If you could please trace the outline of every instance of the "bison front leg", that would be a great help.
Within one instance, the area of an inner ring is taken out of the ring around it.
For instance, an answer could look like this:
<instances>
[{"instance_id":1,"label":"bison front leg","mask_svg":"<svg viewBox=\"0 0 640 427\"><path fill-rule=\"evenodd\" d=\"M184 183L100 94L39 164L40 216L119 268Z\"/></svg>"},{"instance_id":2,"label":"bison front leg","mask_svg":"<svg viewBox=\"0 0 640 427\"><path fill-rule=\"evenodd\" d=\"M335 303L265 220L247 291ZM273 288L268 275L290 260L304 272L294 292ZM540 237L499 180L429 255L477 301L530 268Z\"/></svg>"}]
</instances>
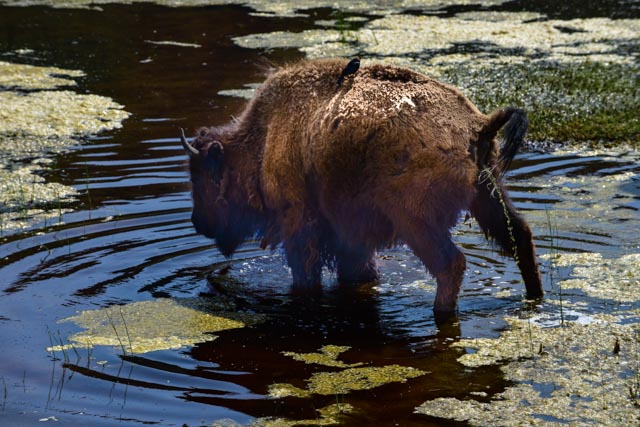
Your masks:
<instances>
[{"instance_id":1,"label":"bison front leg","mask_svg":"<svg viewBox=\"0 0 640 427\"><path fill-rule=\"evenodd\" d=\"M421 260L427 269L435 278L437 282L437 288L434 309L435 316L442 320L455 315L458 297L466 268L466 261L462 252L455 246L447 229L441 230L424 225L411 227L402 232L401 237Z\"/></svg>"},{"instance_id":2,"label":"bison front leg","mask_svg":"<svg viewBox=\"0 0 640 427\"><path fill-rule=\"evenodd\" d=\"M301 229L295 232L288 238L284 242L284 248L287 261L292 273L294 289L307 289L320 286L321 282L322 260L320 250L320 236L316 221L308 221Z\"/></svg>"},{"instance_id":3,"label":"bison front leg","mask_svg":"<svg viewBox=\"0 0 640 427\"><path fill-rule=\"evenodd\" d=\"M361 248L356 248L346 245L342 245L336 252L337 275L339 283L365 283L374 281L378 279L378 273L374 255L375 251L373 249Z\"/></svg>"}]
</instances>

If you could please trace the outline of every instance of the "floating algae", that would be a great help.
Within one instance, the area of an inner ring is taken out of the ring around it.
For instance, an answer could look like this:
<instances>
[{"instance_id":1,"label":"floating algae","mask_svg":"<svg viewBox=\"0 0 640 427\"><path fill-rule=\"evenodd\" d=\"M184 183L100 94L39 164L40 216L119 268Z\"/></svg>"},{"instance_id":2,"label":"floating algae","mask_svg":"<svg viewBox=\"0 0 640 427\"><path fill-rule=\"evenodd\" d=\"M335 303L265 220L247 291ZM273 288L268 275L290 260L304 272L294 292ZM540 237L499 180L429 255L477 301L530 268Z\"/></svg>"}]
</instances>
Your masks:
<instances>
[{"instance_id":1,"label":"floating algae","mask_svg":"<svg viewBox=\"0 0 640 427\"><path fill-rule=\"evenodd\" d=\"M305 353L283 352L284 355L291 357L295 360L304 362L308 364L317 364L332 367L346 368L360 366L363 364L361 363L347 364L336 359L342 353L350 349L348 346L343 346L327 345L322 347L318 353Z\"/></svg>"},{"instance_id":2,"label":"floating algae","mask_svg":"<svg viewBox=\"0 0 640 427\"><path fill-rule=\"evenodd\" d=\"M161 299L137 302L120 306L118 305L96 310L83 311L76 316L64 319L59 322L74 322L85 330L69 337L70 345L48 347L46 351L59 351L74 347L92 347L96 345L115 346L132 353L144 353L158 350L173 349L217 339L212 333L230 329L243 328L249 323L260 322L261 316L230 314L224 310L221 315L210 314L207 300L194 299Z\"/></svg>"},{"instance_id":3,"label":"floating algae","mask_svg":"<svg viewBox=\"0 0 640 427\"><path fill-rule=\"evenodd\" d=\"M550 260L552 266L559 267L573 266L573 270L569 279L557 283L563 289L579 289L592 297L613 301L619 303L623 302L632 303L640 301L640 254L636 253L623 255L619 258L609 259L604 259L600 253L583 253L575 254L559 253L552 256L548 255L542 257Z\"/></svg>"},{"instance_id":4,"label":"floating algae","mask_svg":"<svg viewBox=\"0 0 640 427\"><path fill-rule=\"evenodd\" d=\"M26 166L19 166L10 170L0 169L0 219L4 228L8 223L15 227L24 227L28 225L29 219L43 219L56 215L60 216L69 210L61 208L62 203L72 200L77 193L74 188L57 183L48 183L36 173L41 170L47 159L39 159ZM61 204L49 212L35 207L44 206L52 202L52 198Z\"/></svg>"},{"instance_id":5,"label":"floating algae","mask_svg":"<svg viewBox=\"0 0 640 427\"><path fill-rule=\"evenodd\" d=\"M352 405L345 403L337 403L316 410L319 414L319 418L314 419L294 420L275 418L261 418L252 423L251 426L270 427L282 427L305 426L318 426L339 425L343 425L343 417L348 414L354 412L354 409Z\"/></svg>"},{"instance_id":6,"label":"floating algae","mask_svg":"<svg viewBox=\"0 0 640 427\"><path fill-rule=\"evenodd\" d=\"M360 0L336 2L335 0L282 0L278 1L266 0L0 0L0 4L12 6L25 6L44 5L59 8L96 8L100 5L115 3L125 4L142 3L153 3L166 6L183 7L237 4L253 8L261 15L282 17L305 16L303 12L308 9L327 8L338 8L341 12L374 14L395 13L410 9L434 9L451 5L464 5L477 4L477 0ZM497 5L506 2L506 0L483 0L484 6Z\"/></svg>"},{"instance_id":7,"label":"floating algae","mask_svg":"<svg viewBox=\"0 0 640 427\"><path fill-rule=\"evenodd\" d=\"M0 120L3 124L0 129L3 134L25 134L31 137L41 137L50 138L80 135L87 135L119 127L122 120L128 117L128 113L121 110L122 106L115 104L108 98L95 95L84 95L69 91L43 91L27 94L23 94L12 92L0 92L0 101L4 107L0 113Z\"/></svg>"},{"instance_id":8,"label":"floating algae","mask_svg":"<svg viewBox=\"0 0 640 427\"><path fill-rule=\"evenodd\" d=\"M542 328L530 320L508 318L510 328L497 339L469 339L460 341L452 346L475 349L477 353L462 355L458 360L466 366L473 367L505 363L501 368L507 379L518 384L494 396L490 402L441 398L426 402L417 408L416 412L432 416L468 422L473 425L490 426L514 425L514 420L523 425L587 424L608 425L637 425L640 420L638 408L640 395L640 330L637 324L620 324L597 320L587 324L565 323L564 327Z\"/></svg>"},{"instance_id":9,"label":"floating algae","mask_svg":"<svg viewBox=\"0 0 640 427\"><path fill-rule=\"evenodd\" d=\"M22 90L51 89L62 86L75 86L77 83L70 78L74 77L84 77L84 72L77 70L67 70L54 67L43 67L24 64L17 64L0 61L0 88L8 89L15 88Z\"/></svg>"},{"instance_id":10,"label":"floating algae","mask_svg":"<svg viewBox=\"0 0 640 427\"><path fill-rule=\"evenodd\" d=\"M524 105L531 115L530 138L536 140L569 141L624 141L638 144L640 135L637 118L640 113L638 72L637 49L640 38L640 20L596 18L567 20L545 20L544 16L529 13L493 12L483 11L447 17L388 14L353 30L339 31L334 28L291 32L282 31L237 37L233 40L242 47L264 49L297 47L310 58L359 55L397 65L409 67L457 86L484 112L506 105Z\"/></svg>"},{"instance_id":11,"label":"floating algae","mask_svg":"<svg viewBox=\"0 0 640 427\"><path fill-rule=\"evenodd\" d=\"M2 179L0 187L0 235L7 231L25 227L34 222L57 216L59 221L66 210L62 205L72 199L76 192L75 188L47 182L37 174L47 167L48 160L43 157L50 153L59 152L70 146L78 144L77 138L120 127L122 121L129 116L122 106L105 97L81 94L66 90L52 90L60 86L73 86L77 83L71 78L84 76L83 71L0 62L0 103L3 107L0 111L0 175Z\"/></svg>"},{"instance_id":12,"label":"floating algae","mask_svg":"<svg viewBox=\"0 0 640 427\"><path fill-rule=\"evenodd\" d=\"M300 397L307 397L313 394L328 395L339 395L346 394L352 391L372 389L390 383L401 382L427 374L427 372L411 367L396 365L389 365L380 367L365 367L349 368L336 372L324 372L314 373L308 381L307 389L301 389L289 384L273 384L269 389L269 395L275 398L291 396Z\"/></svg>"},{"instance_id":13,"label":"floating algae","mask_svg":"<svg viewBox=\"0 0 640 427\"><path fill-rule=\"evenodd\" d=\"M578 19L566 21L540 19L544 16L521 13L476 12L472 15L468 14L446 18L405 14L391 14L371 21L362 28L348 31L350 37L356 42L358 50L374 57L401 58L408 55L414 56L432 52L424 58L428 62L431 57L438 57L434 63L442 64L450 54L452 62L477 61L479 55L483 57L499 57L502 62L514 61L527 62L534 60L552 60L573 62L586 60L606 62L633 63L635 58L620 50L620 46L635 45L640 31L640 20L634 19L615 20L604 18ZM237 37L233 40L242 47L257 48L297 47L311 57L330 57L325 50L336 48L325 43L343 40L345 35L338 31L308 30L300 33L282 31ZM474 46L473 52L464 52L464 45ZM566 27L571 27L574 31L562 31ZM487 25L487 20L492 20L491 25Z\"/></svg>"}]
</instances>

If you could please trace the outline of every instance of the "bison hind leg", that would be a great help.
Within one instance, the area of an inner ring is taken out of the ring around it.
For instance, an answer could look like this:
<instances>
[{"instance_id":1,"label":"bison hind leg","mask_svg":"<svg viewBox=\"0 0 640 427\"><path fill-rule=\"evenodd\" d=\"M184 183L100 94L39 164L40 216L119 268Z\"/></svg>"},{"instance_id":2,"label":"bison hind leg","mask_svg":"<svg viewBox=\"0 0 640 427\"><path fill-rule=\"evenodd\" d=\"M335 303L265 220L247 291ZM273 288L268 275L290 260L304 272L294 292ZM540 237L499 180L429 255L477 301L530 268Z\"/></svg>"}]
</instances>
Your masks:
<instances>
[{"instance_id":1,"label":"bison hind leg","mask_svg":"<svg viewBox=\"0 0 640 427\"><path fill-rule=\"evenodd\" d=\"M502 253L513 257L517 264L522 275L528 298L539 298L543 296L543 292L541 280L537 265L535 249L530 228L523 218L516 211L501 183L493 179L487 179L479 182L477 186L478 191L476 197L471 204L470 211L477 221L486 237L498 245Z\"/></svg>"},{"instance_id":2,"label":"bison hind leg","mask_svg":"<svg viewBox=\"0 0 640 427\"><path fill-rule=\"evenodd\" d=\"M437 280L437 289L434 304L434 313L437 319L443 320L455 316L458 297L466 268L466 260L464 255L453 242L448 228L440 224L432 226L421 220L410 220L406 219L398 223L398 230L400 238L407 243L412 250L420 259L428 271Z\"/></svg>"}]
</instances>

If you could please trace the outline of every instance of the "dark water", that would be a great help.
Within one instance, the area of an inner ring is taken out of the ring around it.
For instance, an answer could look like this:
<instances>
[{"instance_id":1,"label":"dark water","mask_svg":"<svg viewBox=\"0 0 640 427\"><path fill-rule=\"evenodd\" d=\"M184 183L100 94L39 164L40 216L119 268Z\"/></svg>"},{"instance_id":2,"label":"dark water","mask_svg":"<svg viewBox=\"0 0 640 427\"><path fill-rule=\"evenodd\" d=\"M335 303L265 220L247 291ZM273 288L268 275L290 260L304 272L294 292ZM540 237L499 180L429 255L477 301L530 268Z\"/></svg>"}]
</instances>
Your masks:
<instances>
[{"instance_id":1,"label":"dark water","mask_svg":"<svg viewBox=\"0 0 640 427\"><path fill-rule=\"evenodd\" d=\"M75 213L63 215L63 225L45 226L4 237L0 245L0 326L3 348L0 365L0 425L34 425L52 415L63 425L207 425L224 418L247 424L255 417L317 418L316 409L344 400L358 410L348 418L348 425L441 425L437 420L411 414L416 406L435 397L466 397L472 392L496 393L507 387L497 367L470 370L455 362L464 350L448 348L456 338L494 336L504 324L501 317L526 310L520 277L513 262L495 255L473 224L459 226L456 238L467 256L468 270L461 295L459 323L439 329L432 318L433 282L407 248L401 247L379 254L382 282L374 287L341 290L328 275L322 296L295 297L290 294L289 275L279 252L265 252L248 242L230 263L220 256L211 242L195 234L190 223L190 194L184 154L176 137L178 128L223 123L243 105L241 100L217 95L218 91L262 80L263 58L279 63L299 57L296 51L260 52L235 48L230 37L244 34L310 28L315 19L326 18L331 11L320 10L310 18L268 18L251 16L248 9L237 7L170 9L150 5L108 6L99 11L0 7L0 53L27 48L35 50L28 62L86 71L78 90L112 97L133 114L121 130L105 134L58 158L46 178L76 187L81 193ZM632 180L611 189L611 217L564 221L564 213L587 208L589 202L568 204L558 186L545 186L559 177L586 178L586 185L569 184L596 197L591 181L640 170L639 164L627 155L529 154L520 155L509 176L511 195L532 224L541 254L560 241L565 251L596 251L614 257L637 245L637 212L640 207L640 183ZM65 338L79 329L72 324L56 322L84 310L164 297L176 298L200 296L215 299L223 295L241 310L263 314L267 320L251 327L217 333L219 339L178 350L157 351L140 355L123 355L119 348L96 347L87 361L86 349L66 360L46 352L52 334ZM302 387L311 374L328 368L295 362L282 351L314 352L326 344L351 346L340 360L378 366L393 364L410 366L431 372L424 377L340 396L270 399L266 393L270 384L288 382ZM553 243L546 212L556 213L561 226ZM156 45L148 40L198 43L200 48ZM496 298L497 291L513 288L515 296ZM232 265L228 275L217 274L226 265ZM549 299L554 290L546 283Z\"/></svg>"}]
</instances>

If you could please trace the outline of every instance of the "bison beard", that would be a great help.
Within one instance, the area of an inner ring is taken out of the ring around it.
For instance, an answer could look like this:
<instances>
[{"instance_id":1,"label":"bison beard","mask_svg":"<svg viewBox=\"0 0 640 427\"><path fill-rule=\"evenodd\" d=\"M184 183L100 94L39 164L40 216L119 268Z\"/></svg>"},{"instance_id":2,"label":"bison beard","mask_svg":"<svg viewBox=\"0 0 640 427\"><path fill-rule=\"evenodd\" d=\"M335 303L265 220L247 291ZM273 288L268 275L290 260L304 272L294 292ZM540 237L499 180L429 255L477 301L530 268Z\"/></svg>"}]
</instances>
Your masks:
<instances>
[{"instance_id":1,"label":"bison beard","mask_svg":"<svg viewBox=\"0 0 640 427\"><path fill-rule=\"evenodd\" d=\"M378 64L362 68L353 77L348 91L335 91L335 78L347 64L344 60L301 61L271 75L239 116L226 126L200 129L191 144L183 135L181 140L189 156L194 206L192 220L198 233L215 239L221 252L229 258L246 238L261 237L263 248L282 245L297 289L319 286L323 265L336 272L339 282L356 283L378 279L374 255L376 250L403 242L409 245L438 283L434 311L443 318L454 314L466 264L465 257L452 241L450 232L462 211L468 210L477 220L485 235L506 254L514 257L523 277L529 298L540 298L543 294L530 227L515 211L501 180L523 140L529 122L521 109L505 108L485 116L456 89L407 69ZM500 148L495 135L504 127L504 143Z\"/></svg>"}]
</instances>

